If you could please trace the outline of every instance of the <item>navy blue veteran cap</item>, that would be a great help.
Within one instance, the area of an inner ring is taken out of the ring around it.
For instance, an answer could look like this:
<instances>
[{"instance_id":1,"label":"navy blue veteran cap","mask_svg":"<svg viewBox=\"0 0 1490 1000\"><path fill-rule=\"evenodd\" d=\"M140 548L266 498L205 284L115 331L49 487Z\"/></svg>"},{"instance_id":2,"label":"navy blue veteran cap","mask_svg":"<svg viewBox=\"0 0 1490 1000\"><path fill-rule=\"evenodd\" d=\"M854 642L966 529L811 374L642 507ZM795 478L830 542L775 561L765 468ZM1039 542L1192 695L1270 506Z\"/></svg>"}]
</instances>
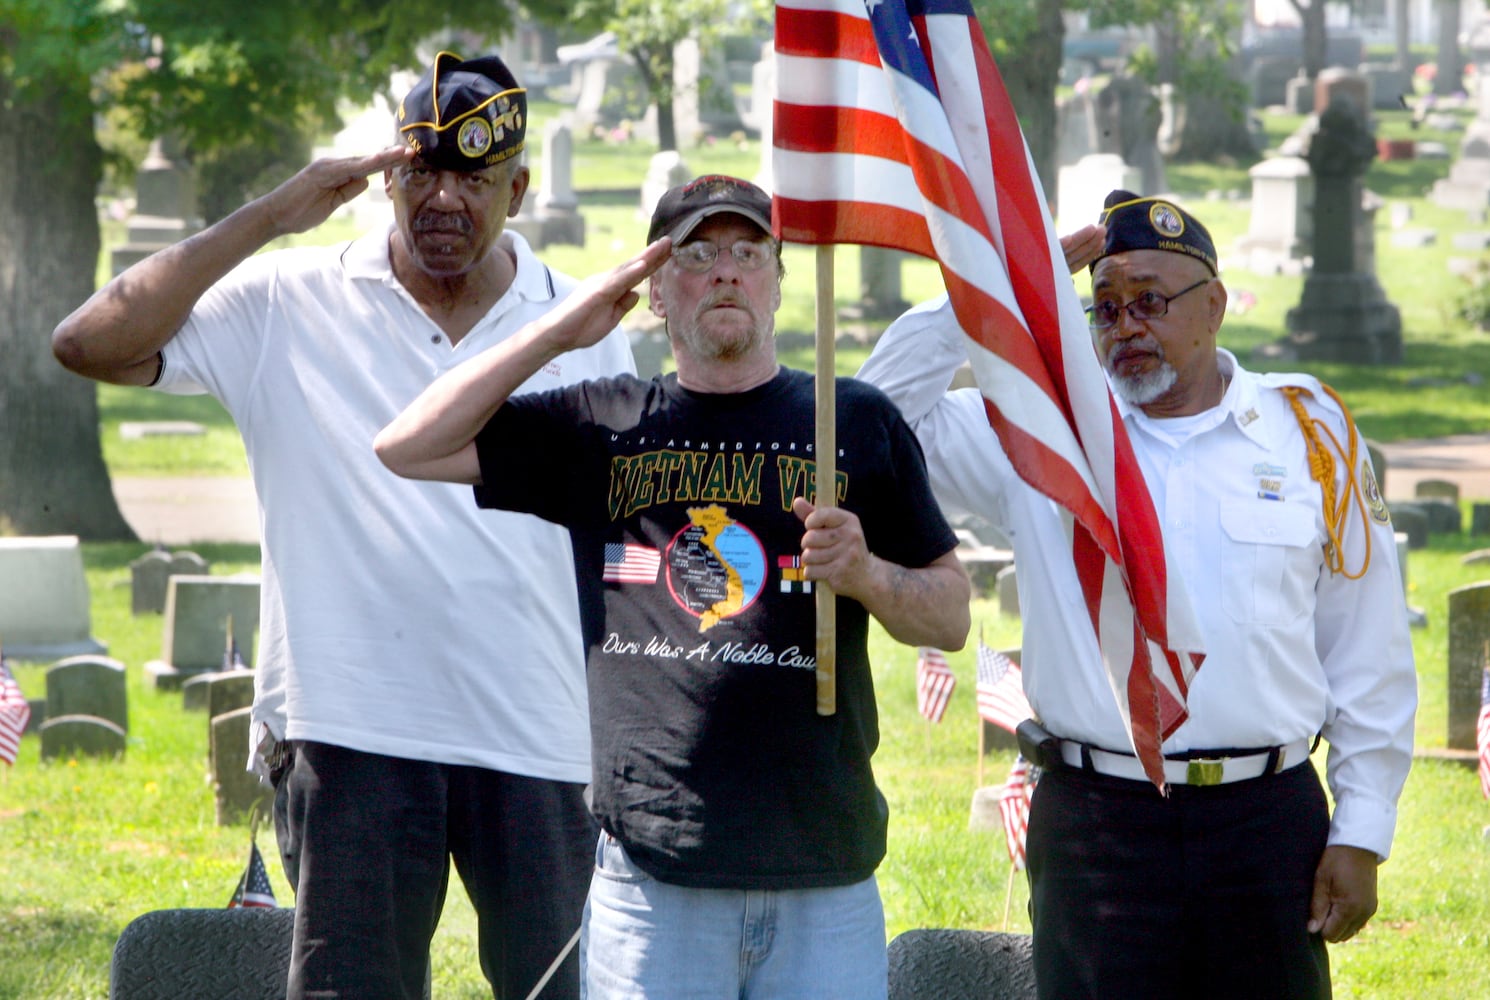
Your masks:
<instances>
[{"instance_id":1,"label":"navy blue veteran cap","mask_svg":"<svg viewBox=\"0 0 1490 1000\"><path fill-rule=\"evenodd\" d=\"M1218 273L1217 255L1210 234L1200 222L1172 202L1160 198L1144 197L1119 189L1111 192L1106 198L1099 222L1106 226L1105 244L1101 253L1091 264L1089 270L1103 257L1132 250L1156 249L1184 254L1204 262L1214 276Z\"/></svg>"},{"instance_id":2,"label":"navy blue veteran cap","mask_svg":"<svg viewBox=\"0 0 1490 1000\"><path fill-rule=\"evenodd\" d=\"M647 238L649 245L665 234L671 236L675 244L679 243L704 219L714 214L730 213L742 216L761 228L767 235L771 234L772 199L757 186L745 180L723 175L706 175L670 189L662 195L655 208Z\"/></svg>"},{"instance_id":3,"label":"navy blue veteran cap","mask_svg":"<svg viewBox=\"0 0 1490 1000\"><path fill-rule=\"evenodd\" d=\"M440 170L474 171L499 163L519 154L525 144L526 94L502 60L494 56L464 61L453 53L441 51L430 68L405 95L396 112L399 133L426 165Z\"/></svg>"}]
</instances>

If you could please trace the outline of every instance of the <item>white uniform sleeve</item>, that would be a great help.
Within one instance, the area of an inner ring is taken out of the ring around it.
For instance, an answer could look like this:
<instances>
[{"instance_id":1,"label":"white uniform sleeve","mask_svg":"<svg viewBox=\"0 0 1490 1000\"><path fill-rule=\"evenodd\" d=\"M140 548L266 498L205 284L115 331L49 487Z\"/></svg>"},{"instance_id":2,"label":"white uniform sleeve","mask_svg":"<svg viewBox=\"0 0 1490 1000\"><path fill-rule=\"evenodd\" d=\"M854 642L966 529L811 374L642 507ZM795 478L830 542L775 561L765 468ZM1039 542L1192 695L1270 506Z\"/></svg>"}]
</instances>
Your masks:
<instances>
[{"instance_id":1,"label":"white uniform sleeve","mask_svg":"<svg viewBox=\"0 0 1490 1000\"><path fill-rule=\"evenodd\" d=\"M988 520L1001 529L1008 529L1004 491L1013 472L988 421L983 399L976 389L947 390L955 372L966 360L965 338L946 295L917 306L896 319L881 337L856 377L876 385L894 401L914 431L925 454L932 487L940 505L948 514L971 513Z\"/></svg>"},{"instance_id":2,"label":"white uniform sleeve","mask_svg":"<svg viewBox=\"0 0 1490 1000\"><path fill-rule=\"evenodd\" d=\"M1329 744L1325 774L1335 803L1328 843L1367 848L1384 860L1389 854L1396 822L1397 802L1410 769L1417 695L1415 666L1392 526L1379 502L1369 504L1364 521L1354 510L1345 528L1345 570L1358 571L1369 545L1369 565L1364 576L1355 580L1327 572L1317 585L1316 647L1330 689L1323 735ZM1370 463L1362 448L1361 463Z\"/></svg>"}]
</instances>

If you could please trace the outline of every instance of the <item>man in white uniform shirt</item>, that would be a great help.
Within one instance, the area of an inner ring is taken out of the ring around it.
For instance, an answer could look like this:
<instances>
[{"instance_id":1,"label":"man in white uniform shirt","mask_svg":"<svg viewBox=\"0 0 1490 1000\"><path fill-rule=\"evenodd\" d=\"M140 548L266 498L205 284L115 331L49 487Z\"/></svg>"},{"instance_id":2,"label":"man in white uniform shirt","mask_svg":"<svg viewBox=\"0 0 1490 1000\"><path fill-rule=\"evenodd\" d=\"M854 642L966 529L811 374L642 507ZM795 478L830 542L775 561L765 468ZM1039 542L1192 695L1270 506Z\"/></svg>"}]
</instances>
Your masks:
<instances>
[{"instance_id":1,"label":"man in white uniform shirt","mask_svg":"<svg viewBox=\"0 0 1490 1000\"><path fill-rule=\"evenodd\" d=\"M1163 798L1138 766L1107 679L1057 506L1019 478L1001 449L975 389L946 392L965 340L945 299L915 308L890 326L859 375L886 390L918 432L942 506L983 515L1004 530L1015 551L1024 627L1024 684L1038 725L1022 743L1046 770L1034 796L1027 840L1036 977L1042 998L1329 997L1327 942L1340 942L1357 933L1376 910L1376 868L1390 853L1399 796L1410 765L1417 687L1393 532L1367 457L1339 400L1310 375L1250 373L1216 343L1227 301L1210 235L1198 221L1170 202L1114 191L1105 202L1103 244L1092 249L1092 332L1179 573L1203 630L1206 658L1189 691L1189 720L1164 743L1170 794ZM1342 519L1311 474L1307 437L1345 449L1324 479L1332 497L1357 500ZM1335 804L1332 817L1310 756L1318 736L1329 744L1324 770ZM1068 256L1084 263L1074 246L1090 229L1065 242Z\"/></svg>"},{"instance_id":2,"label":"man in white uniform shirt","mask_svg":"<svg viewBox=\"0 0 1490 1000\"><path fill-rule=\"evenodd\" d=\"M68 317L54 333L54 351L65 366L91 378L179 393L209 392L225 405L243 436L260 504L263 539L262 612L252 728L276 791L276 830L297 903L289 996L419 997L426 981L430 940L442 911L452 859L479 916L481 965L497 998L527 997L580 924L597 830L583 798L590 762L581 623L569 534L532 516L475 509L468 488L400 479L385 470L372 451L373 436L442 372L502 341L561 302L575 282L546 268L503 222L520 209L530 175L523 163L525 93L497 57L468 60L442 51L397 108L397 145L370 156L320 160L210 228L131 267ZM271 239L312 228L368 187L367 174L381 172L394 223L348 244L256 254ZM634 370L625 335L617 328L592 347L555 358L524 385L533 391ZM571 956L541 994L548 999L578 996L577 959Z\"/></svg>"}]
</instances>

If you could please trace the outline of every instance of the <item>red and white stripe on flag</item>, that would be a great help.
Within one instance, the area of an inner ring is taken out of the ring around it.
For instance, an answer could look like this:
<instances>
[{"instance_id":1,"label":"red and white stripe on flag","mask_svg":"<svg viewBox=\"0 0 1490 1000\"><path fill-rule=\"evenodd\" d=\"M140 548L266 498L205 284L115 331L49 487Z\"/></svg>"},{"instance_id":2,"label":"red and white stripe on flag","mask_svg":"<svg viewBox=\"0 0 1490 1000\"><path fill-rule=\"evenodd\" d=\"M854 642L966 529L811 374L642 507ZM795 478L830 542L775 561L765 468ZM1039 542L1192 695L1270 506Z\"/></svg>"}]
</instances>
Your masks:
<instances>
[{"instance_id":1,"label":"red and white stripe on flag","mask_svg":"<svg viewBox=\"0 0 1490 1000\"><path fill-rule=\"evenodd\" d=\"M928 647L922 647L919 653L916 670L918 711L932 723L940 723L956 685L956 679L949 666L942 651Z\"/></svg>"},{"instance_id":2,"label":"red and white stripe on flag","mask_svg":"<svg viewBox=\"0 0 1490 1000\"><path fill-rule=\"evenodd\" d=\"M1486 798L1490 798L1490 666L1482 670L1482 698L1477 725L1478 771L1482 793Z\"/></svg>"},{"instance_id":3,"label":"red and white stripe on flag","mask_svg":"<svg viewBox=\"0 0 1490 1000\"><path fill-rule=\"evenodd\" d=\"M18 754L20 740L25 731L30 718L30 706L19 686L10 673L4 660L0 658L0 761L12 766Z\"/></svg>"},{"instance_id":4,"label":"red and white stripe on flag","mask_svg":"<svg viewBox=\"0 0 1490 1000\"><path fill-rule=\"evenodd\" d=\"M980 718L1013 733L1021 722L1032 717L1033 713L1023 692L1021 669L1008 656L989 647L980 640L976 653L977 701Z\"/></svg>"},{"instance_id":5,"label":"red and white stripe on flag","mask_svg":"<svg viewBox=\"0 0 1490 1000\"><path fill-rule=\"evenodd\" d=\"M1020 755L1015 761L1008 778L1000 791L999 807L1009 855L1016 871L1026 867L1026 843L1029 815L1034 786L1034 776L1032 764Z\"/></svg>"},{"instance_id":6,"label":"red and white stripe on flag","mask_svg":"<svg viewBox=\"0 0 1490 1000\"><path fill-rule=\"evenodd\" d=\"M867 7L859 0L781 0L776 5L777 94L773 128L774 225L780 238L802 244L863 243L907 250L938 260L992 426L1021 477L1069 511L1073 559L1114 692L1136 752L1154 784L1163 787L1161 742L1185 721L1188 687L1203 657L1200 634L1183 588L1170 589L1162 536L1149 495L1101 369L1012 105L967 0L876 0Z\"/></svg>"}]
</instances>

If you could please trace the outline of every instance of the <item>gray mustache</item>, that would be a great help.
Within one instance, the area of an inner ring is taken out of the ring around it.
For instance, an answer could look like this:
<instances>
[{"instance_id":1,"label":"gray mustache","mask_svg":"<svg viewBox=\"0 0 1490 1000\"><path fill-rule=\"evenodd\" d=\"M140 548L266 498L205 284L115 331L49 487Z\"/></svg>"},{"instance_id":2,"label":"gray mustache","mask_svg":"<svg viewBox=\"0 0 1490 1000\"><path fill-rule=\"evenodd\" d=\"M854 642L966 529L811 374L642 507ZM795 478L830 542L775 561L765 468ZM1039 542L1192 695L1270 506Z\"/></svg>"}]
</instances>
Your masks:
<instances>
[{"instance_id":1,"label":"gray mustache","mask_svg":"<svg viewBox=\"0 0 1490 1000\"><path fill-rule=\"evenodd\" d=\"M473 227L471 220L463 215L454 215L430 212L421 214L413 220L413 230L420 233L431 232L452 232L464 235L469 234Z\"/></svg>"}]
</instances>

